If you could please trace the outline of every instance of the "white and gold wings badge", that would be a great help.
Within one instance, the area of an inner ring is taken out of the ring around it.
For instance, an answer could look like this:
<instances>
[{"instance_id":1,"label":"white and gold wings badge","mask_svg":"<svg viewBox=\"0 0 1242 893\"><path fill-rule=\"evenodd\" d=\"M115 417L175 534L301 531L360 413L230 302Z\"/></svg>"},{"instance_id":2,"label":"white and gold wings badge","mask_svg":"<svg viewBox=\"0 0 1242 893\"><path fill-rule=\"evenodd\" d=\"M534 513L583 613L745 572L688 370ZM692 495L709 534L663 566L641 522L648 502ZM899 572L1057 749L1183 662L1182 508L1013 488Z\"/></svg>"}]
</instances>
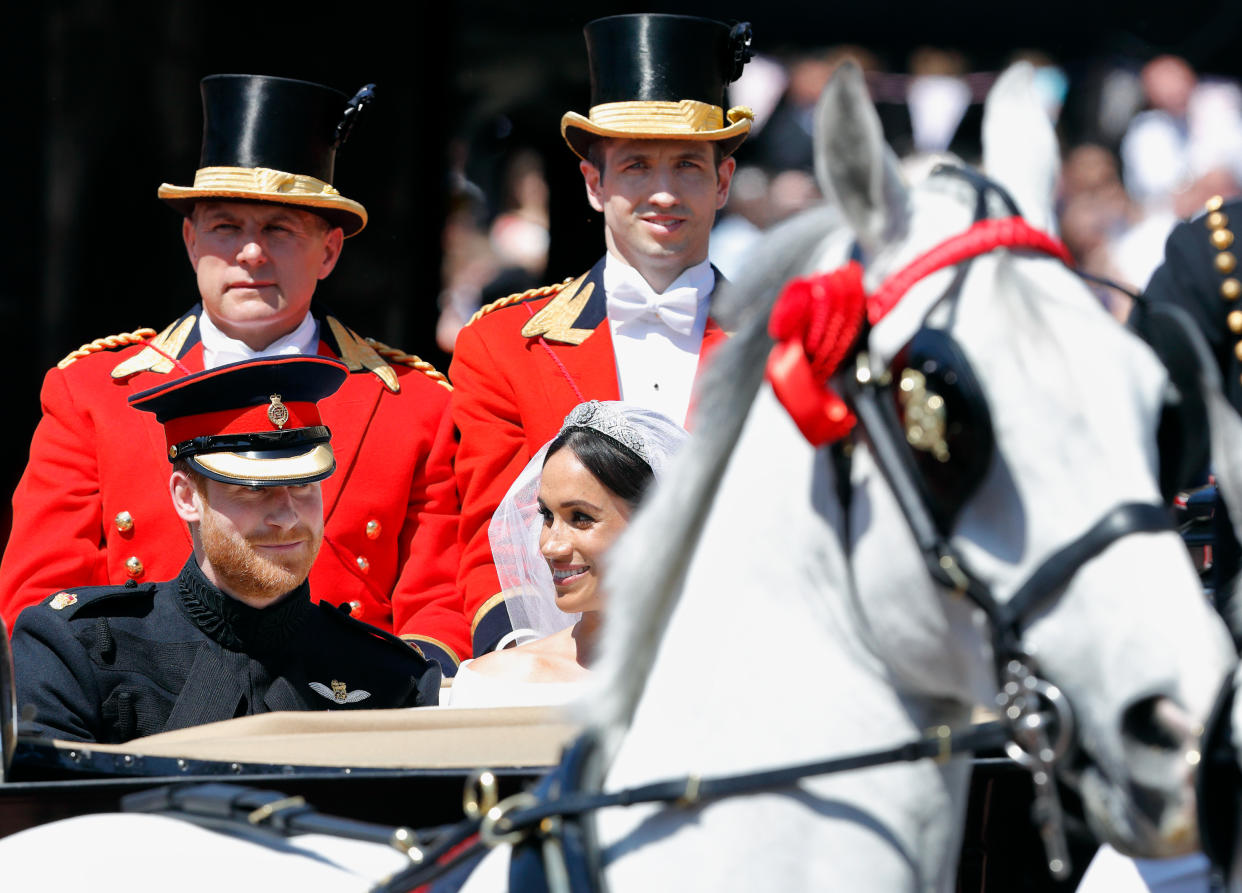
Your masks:
<instances>
[{"instance_id":1,"label":"white and gold wings badge","mask_svg":"<svg viewBox=\"0 0 1242 893\"><path fill-rule=\"evenodd\" d=\"M322 696L339 704L356 703L370 697L370 692L360 689L349 692L346 683L333 679L330 687L322 683L313 681L309 683L310 688Z\"/></svg>"}]
</instances>

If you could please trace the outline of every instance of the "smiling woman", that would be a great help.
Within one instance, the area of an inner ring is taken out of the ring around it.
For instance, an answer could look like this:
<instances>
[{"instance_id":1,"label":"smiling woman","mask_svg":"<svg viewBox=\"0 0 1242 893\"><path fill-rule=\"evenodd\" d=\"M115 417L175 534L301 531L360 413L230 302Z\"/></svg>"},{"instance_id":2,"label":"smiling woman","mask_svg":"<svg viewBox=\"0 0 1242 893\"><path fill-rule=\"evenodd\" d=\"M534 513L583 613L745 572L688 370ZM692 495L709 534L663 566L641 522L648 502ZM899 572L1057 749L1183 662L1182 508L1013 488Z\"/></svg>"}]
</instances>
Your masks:
<instances>
[{"instance_id":1,"label":"smiling woman","mask_svg":"<svg viewBox=\"0 0 1242 893\"><path fill-rule=\"evenodd\" d=\"M578 405L566 418L562 430L527 465L494 515L489 531L495 563L516 637L524 636L529 640L513 649L497 651L463 663L452 685L453 706L488 706L567 702L581 692L580 683L587 678L607 600L603 584L608 549L623 532L651 481L660 476L687 433L664 415L619 402L592 401Z\"/></svg>"}]
</instances>

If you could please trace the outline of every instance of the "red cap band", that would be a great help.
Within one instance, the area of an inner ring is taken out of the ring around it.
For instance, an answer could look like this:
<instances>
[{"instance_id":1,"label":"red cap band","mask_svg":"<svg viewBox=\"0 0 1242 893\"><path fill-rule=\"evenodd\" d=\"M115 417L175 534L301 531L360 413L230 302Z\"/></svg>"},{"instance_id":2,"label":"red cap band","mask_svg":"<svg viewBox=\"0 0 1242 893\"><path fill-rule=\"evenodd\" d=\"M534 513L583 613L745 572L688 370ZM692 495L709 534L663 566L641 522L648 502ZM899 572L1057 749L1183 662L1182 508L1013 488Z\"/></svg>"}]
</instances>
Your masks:
<instances>
[{"instance_id":1,"label":"red cap band","mask_svg":"<svg viewBox=\"0 0 1242 893\"><path fill-rule=\"evenodd\" d=\"M182 417L168 420L164 425L167 446L172 446L200 436L210 436L244 434L318 426L323 425L316 404L312 402L296 402L284 403L277 400L270 403L233 410L226 410ZM277 424L283 417L283 424Z\"/></svg>"}]
</instances>

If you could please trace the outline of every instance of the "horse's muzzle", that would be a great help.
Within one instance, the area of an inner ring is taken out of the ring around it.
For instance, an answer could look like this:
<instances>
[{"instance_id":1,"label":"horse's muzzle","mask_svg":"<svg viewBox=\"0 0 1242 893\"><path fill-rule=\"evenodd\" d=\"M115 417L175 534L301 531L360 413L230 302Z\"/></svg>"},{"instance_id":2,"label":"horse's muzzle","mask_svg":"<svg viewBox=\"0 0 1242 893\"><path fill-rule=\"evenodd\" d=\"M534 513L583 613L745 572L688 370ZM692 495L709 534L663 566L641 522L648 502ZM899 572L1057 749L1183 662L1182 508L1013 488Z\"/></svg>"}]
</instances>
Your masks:
<instances>
[{"instance_id":1,"label":"horse's muzzle","mask_svg":"<svg viewBox=\"0 0 1242 893\"><path fill-rule=\"evenodd\" d=\"M1082 771L1081 790L1089 824L1094 832L1121 851L1134 856L1160 858L1181 855L1197 849L1199 840L1195 812L1194 775L1200 760L1199 741L1202 730L1200 724L1170 697L1150 696L1134 702L1122 714L1120 732L1125 771L1119 774L1108 772L1095 763Z\"/></svg>"}]
</instances>

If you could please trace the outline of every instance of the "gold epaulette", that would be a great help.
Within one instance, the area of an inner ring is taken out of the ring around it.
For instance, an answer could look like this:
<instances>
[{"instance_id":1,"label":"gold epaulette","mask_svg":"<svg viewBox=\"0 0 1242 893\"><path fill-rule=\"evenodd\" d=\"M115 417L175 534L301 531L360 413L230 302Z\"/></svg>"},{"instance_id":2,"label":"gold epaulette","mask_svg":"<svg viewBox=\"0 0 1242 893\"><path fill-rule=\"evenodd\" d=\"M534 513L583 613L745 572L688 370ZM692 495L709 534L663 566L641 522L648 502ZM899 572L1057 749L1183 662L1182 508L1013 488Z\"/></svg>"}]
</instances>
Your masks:
<instances>
[{"instance_id":1,"label":"gold epaulette","mask_svg":"<svg viewBox=\"0 0 1242 893\"><path fill-rule=\"evenodd\" d=\"M153 337L157 334L156 330L147 327L143 327L127 333L123 333L96 339L71 352L57 363L57 368L64 369L79 359L100 351L113 349L145 341Z\"/></svg>"},{"instance_id":2,"label":"gold epaulette","mask_svg":"<svg viewBox=\"0 0 1242 893\"><path fill-rule=\"evenodd\" d=\"M335 317L327 316L326 321L339 350L340 358L351 372L365 369L377 376L390 391L396 393L401 389L395 372L366 340L341 323Z\"/></svg>"},{"instance_id":3,"label":"gold epaulette","mask_svg":"<svg viewBox=\"0 0 1242 893\"><path fill-rule=\"evenodd\" d=\"M552 296L558 293L576 278L570 277L559 283L530 289L503 297L484 306L474 313L467 325L494 311L513 304L532 299Z\"/></svg>"},{"instance_id":4,"label":"gold epaulette","mask_svg":"<svg viewBox=\"0 0 1242 893\"><path fill-rule=\"evenodd\" d=\"M451 391L452 387L446 376L435 368L433 364L423 360L419 357L389 346L373 338L367 337L366 342L381 356L389 362L408 366L419 371L437 383Z\"/></svg>"}]
</instances>

